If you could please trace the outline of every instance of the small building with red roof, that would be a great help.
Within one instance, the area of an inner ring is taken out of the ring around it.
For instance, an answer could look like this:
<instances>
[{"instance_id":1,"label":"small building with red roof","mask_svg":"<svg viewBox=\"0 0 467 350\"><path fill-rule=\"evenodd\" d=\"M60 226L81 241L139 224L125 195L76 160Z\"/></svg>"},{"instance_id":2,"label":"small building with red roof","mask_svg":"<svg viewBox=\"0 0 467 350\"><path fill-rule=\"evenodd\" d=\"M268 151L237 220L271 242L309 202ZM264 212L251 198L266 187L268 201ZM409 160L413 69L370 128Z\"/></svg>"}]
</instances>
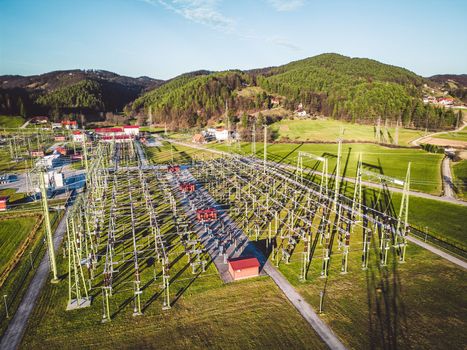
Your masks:
<instances>
[{"instance_id":1,"label":"small building with red roof","mask_svg":"<svg viewBox=\"0 0 467 350\"><path fill-rule=\"evenodd\" d=\"M7 209L8 204L9 196L0 196L0 211L6 211Z\"/></svg>"},{"instance_id":2,"label":"small building with red roof","mask_svg":"<svg viewBox=\"0 0 467 350\"><path fill-rule=\"evenodd\" d=\"M229 272L234 280L239 280L259 276L259 270L260 264L257 258L253 257L240 257L238 258L229 259L228 264Z\"/></svg>"}]
</instances>

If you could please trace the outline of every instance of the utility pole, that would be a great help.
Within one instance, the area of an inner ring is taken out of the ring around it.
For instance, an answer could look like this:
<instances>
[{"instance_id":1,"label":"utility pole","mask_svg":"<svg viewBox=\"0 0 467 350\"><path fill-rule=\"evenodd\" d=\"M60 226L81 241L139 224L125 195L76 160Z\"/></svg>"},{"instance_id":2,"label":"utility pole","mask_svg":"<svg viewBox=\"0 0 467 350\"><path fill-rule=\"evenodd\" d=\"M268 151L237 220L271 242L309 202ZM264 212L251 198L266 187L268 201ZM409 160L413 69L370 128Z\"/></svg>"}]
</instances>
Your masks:
<instances>
[{"instance_id":1,"label":"utility pole","mask_svg":"<svg viewBox=\"0 0 467 350\"><path fill-rule=\"evenodd\" d=\"M380 137L381 131L381 117L378 117L376 129L376 135L377 143L380 143L381 139Z\"/></svg>"},{"instance_id":2,"label":"utility pole","mask_svg":"<svg viewBox=\"0 0 467 350\"><path fill-rule=\"evenodd\" d=\"M46 230L47 242L49 254L50 263L53 276L52 283L58 282L56 262L52 236L52 231L50 223L49 211L47 199L47 196L44 177L47 171L40 171L39 173L41 193L44 215Z\"/></svg>"},{"instance_id":3,"label":"utility pole","mask_svg":"<svg viewBox=\"0 0 467 350\"><path fill-rule=\"evenodd\" d=\"M87 174L89 169L88 166L87 150L86 143L86 135L83 129L82 133L83 137L82 138L82 143L83 151L84 163L86 172Z\"/></svg>"},{"instance_id":4,"label":"utility pole","mask_svg":"<svg viewBox=\"0 0 467 350\"><path fill-rule=\"evenodd\" d=\"M337 164L336 165L335 184L334 195L334 210L336 210L339 193L340 185L340 163L341 155L342 141L340 138L338 142Z\"/></svg>"},{"instance_id":5,"label":"utility pole","mask_svg":"<svg viewBox=\"0 0 467 350\"><path fill-rule=\"evenodd\" d=\"M397 119L396 124L395 135L394 144L397 145L398 145L399 141L399 119Z\"/></svg>"},{"instance_id":6,"label":"utility pole","mask_svg":"<svg viewBox=\"0 0 467 350\"><path fill-rule=\"evenodd\" d=\"M252 154L255 155L256 155L256 119L254 119L252 131Z\"/></svg>"},{"instance_id":7,"label":"utility pole","mask_svg":"<svg viewBox=\"0 0 467 350\"><path fill-rule=\"evenodd\" d=\"M149 120L148 123L150 127L152 124L152 107L150 104L148 113L149 117Z\"/></svg>"},{"instance_id":8,"label":"utility pole","mask_svg":"<svg viewBox=\"0 0 467 350\"><path fill-rule=\"evenodd\" d=\"M264 158L263 160L264 170L264 174L266 171L267 153L267 126L268 125L264 124L264 149L263 154Z\"/></svg>"}]
</instances>

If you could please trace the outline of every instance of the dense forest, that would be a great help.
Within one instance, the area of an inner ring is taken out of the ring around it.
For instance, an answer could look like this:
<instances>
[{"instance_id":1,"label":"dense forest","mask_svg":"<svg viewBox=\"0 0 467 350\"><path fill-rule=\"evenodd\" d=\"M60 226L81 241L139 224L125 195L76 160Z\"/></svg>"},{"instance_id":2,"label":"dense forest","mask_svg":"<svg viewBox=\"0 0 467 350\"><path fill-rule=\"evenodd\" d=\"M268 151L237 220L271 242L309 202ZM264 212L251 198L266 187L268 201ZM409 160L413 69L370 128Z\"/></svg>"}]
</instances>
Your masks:
<instances>
[{"instance_id":1,"label":"dense forest","mask_svg":"<svg viewBox=\"0 0 467 350\"><path fill-rule=\"evenodd\" d=\"M426 82L423 78L405 69L384 64L369 59L351 58L335 54L324 54L272 69L267 73L257 77L258 85L270 92L279 94L286 97L286 107L293 109L297 107L299 103L303 103L305 109L310 113L319 113L331 116L338 119L362 123L373 123L378 118L397 120L401 120L404 126L408 127L437 129L442 128L450 128L456 124L456 117L452 111L422 105L420 99L422 85Z\"/></svg>"},{"instance_id":2,"label":"dense forest","mask_svg":"<svg viewBox=\"0 0 467 350\"><path fill-rule=\"evenodd\" d=\"M147 93L138 99L131 105L130 110L134 112L139 111L149 116L156 123L166 123L172 127L180 127L205 126L209 119L225 114L226 106L233 113L240 111L251 111L269 108L269 97L266 93L258 94L254 99L236 95L236 91L252 83L251 76L240 71L226 71L228 72L202 74L198 75L183 75L170 81L158 88Z\"/></svg>"},{"instance_id":3,"label":"dense forest","mask_svg":"<svg viewBox=\"0 0 467 350\"><path fill-rule=\"evenodd\" d=\"M65 114L75 114L94 115L104 112L121 112L124 106L139 96L143 91L159 86L163 81L146 77L132 78L101 70L69 70L65 71L57 71L35 76L0 76L0 114L13 115L20 115L24 117L30 117L36 115L47 114L54 118L59 118Z\"/></svg>"}]
</instances>

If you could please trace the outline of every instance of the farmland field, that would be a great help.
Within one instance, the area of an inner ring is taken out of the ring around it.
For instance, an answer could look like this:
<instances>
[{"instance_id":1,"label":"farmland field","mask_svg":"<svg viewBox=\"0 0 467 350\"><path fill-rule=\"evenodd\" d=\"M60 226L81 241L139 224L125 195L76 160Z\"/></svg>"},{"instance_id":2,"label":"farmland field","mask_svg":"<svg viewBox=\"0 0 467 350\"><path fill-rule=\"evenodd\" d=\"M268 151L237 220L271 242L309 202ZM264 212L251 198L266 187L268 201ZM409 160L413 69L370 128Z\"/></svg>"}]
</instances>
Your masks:
<instances>
[{"instance_id":1,"label":"farmland field","mask_svg":"<svg viewBox=\"0 0 467 350\"><path fill-rule=\"evenodd\" d=\"M140 317L133 317L131 311L126 309L109 323L101 323L101 293L97 291L92 307L80 310L65 311L68 295L65 280L57 286L47 284L34 312L21 348L25 349L36 348L58 349L63 348L85 348L98 347L102 349L129 348L148 349L203 349L207 347L223 349L257 348L308 348L318 349L325 348L321 340L294 309L271 280L267 278L261 278L224 285L213 270L209 269L210 274L196 280L170 310L162 311L159 305L153 305ZM68 269L62 258L60 271L64 273ZM183 286L172 286L174 292Z\"/></svg>"},{"instance_id":2,"label":"farmland field","mask_svg":"<svg viewBox=\"0 0 467 350\"><path fill-rule=\"evenodd\" d=\"M462 160L462 161L455 163L452 165L452 169L454 185L457 191L456 193L458 197L465 199L465 197L467 193L467 160Z\"/></svg>"},{"instance_id":3,"label":"farmland field","mask_svg":"<svg viewBox=\"0 0 467 350\"><path fill-rule=\"evenodd\" d=\"M441 190L440 166L442 158L441 154L428 153L419 149L399 148L390 148L372 144L355 144L342 144L341 175L353 178L355 175L357 162L359 153L361 153L364 167L372 171L400 179L405 179L408 163L411 162L411 189L434 194L440 194ZM337 148L337 144L286 144L268 144L268 160L296 165L299 150L304 151L328 158L329 170L330 174L335 171ZM229 147L223 144L212 144L208 146L222 150L236 152L235 146ZM241 146L241 152L251 153L251 144L244 142ZM257 157L262 157L263 147L262 143L257 143ZM315 162L306 159L303 163L307 166L312 166Z\"/></svg>"},{"instance_id":4,"label":"farmland field","mask_svg":"<svg viewBox=\"0 0 467 350\"><path fill-rule=\"evenodd\" d=\"M352 124L335 120L283 120L271 125L270 130L274 133L276 133L279 140L284 139L288 139L292 141L331 142L335 142L341 135L341 131L344 132L342 136L343 140L347 141L368 142L376 142L375 131L375 126L371 125ZM399 128L399 145L408 145L410 141L424 135L424 131ZM388 127L389 134L386 143L392 143L395 136L395 127Z\"/></svg>"},{"instance_id":5,"label":"farmland field","mask_svg":"<svg viewBox=\"0 0 467 350\"><path fill-rule=\"evenodd\" d=\"M24 124L25 121L23 117L17 116L10 116L0 115L0 128L17 128Z\"/></svg>"},{"instance_id":6,"label":"farmland field","mask_svg":"<svg viewBox=\"0 0 467 350\"><path fill-rule=\"evenodd\" d=\"M0 275L7 267L9 262L15 254L18 248L28 235L36 222L35 217L8 217L5 215L0 215L0 250L3 254L0 254Z\"/></svg>"}]
</instances>

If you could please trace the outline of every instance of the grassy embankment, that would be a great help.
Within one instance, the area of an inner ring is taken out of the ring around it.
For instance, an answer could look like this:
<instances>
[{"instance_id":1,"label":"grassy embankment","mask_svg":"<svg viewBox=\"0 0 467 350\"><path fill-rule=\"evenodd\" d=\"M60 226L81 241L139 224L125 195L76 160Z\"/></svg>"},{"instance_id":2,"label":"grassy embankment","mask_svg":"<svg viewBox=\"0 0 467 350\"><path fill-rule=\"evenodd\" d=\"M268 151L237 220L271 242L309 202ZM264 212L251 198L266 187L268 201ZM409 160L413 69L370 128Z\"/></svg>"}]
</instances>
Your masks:
<instances>
[{"instance_id":1,"label":"grassy embankment","mask_svg":"<svg viewBox=\"0 0 467 350\"><path fill-rule=\"evenodd\" d=\"M444 134L436 135L435 138L442 139L452 140L463 141L467 142L467 132L464 128L462 131L456 132L451 132Z\"/></svg>"},{"instance_id":2,"label":"grassy embankment","mask_svg":"<svg viewBox=\"0 0 467 350\"><path fill-rule=\"evenodd\" d=\"M17 116L10 116L0 115L0 128L17 128L24 124L25 121L23 117Z\"/></svg>"},{"instance_id":3,"label":"grassy embankment","mask_svg":"<svg viewBox=\"0 0 467 350\"><path fill-rule=\"evenodd\" d=\"M466 198L467 190L467 160L462 160L462 161L455 163L452 165L452 169L453 181L456 189L456 193L459 198L464 199Z\"/></svg>"},{"instance_id":4,"label":"grassy embankment","mask_svg":"<svg viewBox=\"0 0 467 350\"><path fill-rule=\"evenodd\" d=\"M270 126L270 131L277 135L278 141L289 140L296 142L334 142L341 137L344 141L361 142L377 142L375 126L371 125L354 124L330 119L324 120L283 120ZM399 146L407 146L411 140L412 140L424 135L424 131L399 128ZM387 143L394 143L395 133L395 127L388 127L388 132L386 132L384 126L381 126L382 134Z\"/></svg>"},{"instance_id":5,"label":"grassy embankment","mask_svg":"<svg viewBox=\"0 0 467 350\"><path fill-rule=\"evenodd\" d=\"M37 217L9 217L3 213L0 217L0 275L6 269L14 256L18 248L30 233L37 220Z\"/></svg>"}]
</instances>

